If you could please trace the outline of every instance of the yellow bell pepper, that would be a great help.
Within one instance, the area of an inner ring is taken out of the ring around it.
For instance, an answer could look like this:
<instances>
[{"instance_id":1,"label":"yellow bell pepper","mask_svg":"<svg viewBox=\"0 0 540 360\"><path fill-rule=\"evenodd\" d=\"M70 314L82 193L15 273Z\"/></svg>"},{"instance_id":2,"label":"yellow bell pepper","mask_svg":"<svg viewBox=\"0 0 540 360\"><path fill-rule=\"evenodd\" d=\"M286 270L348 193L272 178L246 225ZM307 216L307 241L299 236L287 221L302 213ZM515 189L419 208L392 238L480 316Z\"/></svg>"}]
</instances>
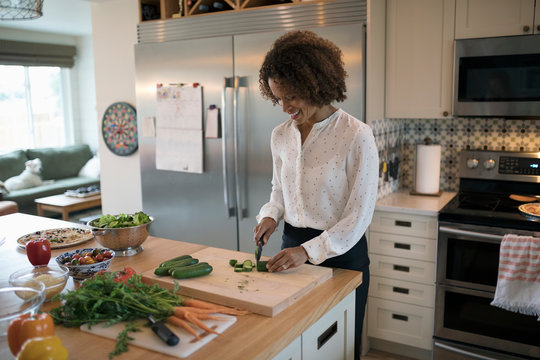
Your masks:
<instances>
[{"instance_id":1,"label":"yellow bell pepper","mask_svg":"<svg viewBox=\"0 0 540 360\"><path fill-rule=\"evenodd\" d=\"M45 313L35 315L25 314L11 321L11 322L8 328L8 342L11 352L15 357L23 345L29 338L38 337L54 336L54 322L51 316Z\"/></svg>"},{"instance_id":2,"label":"yellow bell pepper","mask_svg":"<svg viewBox=\"0 0 540 360\"><path fill-rule=\"evenodd\" d=\"M16 359L19 360L68 360L68 351L63 345L60 339L56 336L49 336L47 337L37 337L29 339L25 342Z\"/></svg>"}]
</instances>

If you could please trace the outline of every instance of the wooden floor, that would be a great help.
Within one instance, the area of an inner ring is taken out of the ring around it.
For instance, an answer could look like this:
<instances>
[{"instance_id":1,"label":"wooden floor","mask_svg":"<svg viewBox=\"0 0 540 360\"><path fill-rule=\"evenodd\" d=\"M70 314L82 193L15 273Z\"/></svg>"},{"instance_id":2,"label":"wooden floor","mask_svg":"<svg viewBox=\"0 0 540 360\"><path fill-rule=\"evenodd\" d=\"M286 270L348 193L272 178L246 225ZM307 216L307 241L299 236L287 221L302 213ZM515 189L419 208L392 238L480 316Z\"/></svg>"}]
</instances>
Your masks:
<instances>
[{"instance_id":1,"label":"wooden floor","mask_svg":"<svg viewBox=\"0 0 540 360\"><path fill-rule=\"evenodd\" d=\"M413 360L411 358L393 354L376 350L370 349L366 355L361 357L361 360Z\"/></svg>"}]
</instances>

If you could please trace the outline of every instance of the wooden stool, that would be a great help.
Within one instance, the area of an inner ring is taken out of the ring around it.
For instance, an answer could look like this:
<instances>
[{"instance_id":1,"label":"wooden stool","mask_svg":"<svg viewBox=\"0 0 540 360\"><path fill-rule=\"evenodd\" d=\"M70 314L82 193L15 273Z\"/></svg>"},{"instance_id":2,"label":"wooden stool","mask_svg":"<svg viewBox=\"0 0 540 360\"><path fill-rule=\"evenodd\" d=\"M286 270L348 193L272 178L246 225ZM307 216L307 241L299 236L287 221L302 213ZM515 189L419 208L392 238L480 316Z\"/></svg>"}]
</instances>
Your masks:
<instances>
[{"instance_id":1,"label":"wooden stool","mask_svg":"<svg viewBox=\"0 0 540 360\"><path fill-rule=\"evenodd\" d=\"M6 215L18 212L18 207L17 203L13 201L9 201L5 200L6 201L0 201L0 216L5 215Z\"/></svg>"}]
</instances>

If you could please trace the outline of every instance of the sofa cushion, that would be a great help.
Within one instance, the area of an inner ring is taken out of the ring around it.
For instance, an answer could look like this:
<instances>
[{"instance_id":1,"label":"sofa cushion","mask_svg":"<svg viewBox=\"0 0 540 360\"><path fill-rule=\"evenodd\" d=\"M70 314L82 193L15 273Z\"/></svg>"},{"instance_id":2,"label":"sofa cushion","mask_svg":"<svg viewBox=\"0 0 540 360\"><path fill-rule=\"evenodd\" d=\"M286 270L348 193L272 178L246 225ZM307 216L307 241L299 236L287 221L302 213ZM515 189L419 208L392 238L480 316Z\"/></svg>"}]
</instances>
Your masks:
<instances>
[{"instance_id":1,"label":"sofa cushion","mask_svg":"<svg viewBox=\"0 0 540 360\"><path fill-rule=\"evenodd\" d=\"M27 149L27 155L29 159L39 158L42 162L42 180L55 179L60 179L72 177L76 177L81 169L93 155L90 147L86 144L55 148L47 148Z\"/></svg>"},{"instance_id":2,"label":"sofa cushion","mask_svg":"<svg viewBox=\"0 0 540 360\"><path fill-rule=\"evenodd\" d=\"M48 196L60 194L64 193L67 189L76 189L80 187L87 187L93 185L99 185L100 183L99 178L93 178L71 177L57 180L52 183L30 188L12 191L8 194L4 194L4 200L16 201L23 213L29 207L35 207L34 202L35 199Z\"/></svg>"},{"instance_id":3,"label":"sofa cushion","mask_svg":"<svg viewBox=\"0 0 540 360\"><path fill-rule=\"evenodd\" d=\"M25 163L28 159L24 151L22 150L17 150L12 152L0 155L0 181L4 181L9 178L18 175L24 171L25 167Z\"/></svg>"}]
</instances>

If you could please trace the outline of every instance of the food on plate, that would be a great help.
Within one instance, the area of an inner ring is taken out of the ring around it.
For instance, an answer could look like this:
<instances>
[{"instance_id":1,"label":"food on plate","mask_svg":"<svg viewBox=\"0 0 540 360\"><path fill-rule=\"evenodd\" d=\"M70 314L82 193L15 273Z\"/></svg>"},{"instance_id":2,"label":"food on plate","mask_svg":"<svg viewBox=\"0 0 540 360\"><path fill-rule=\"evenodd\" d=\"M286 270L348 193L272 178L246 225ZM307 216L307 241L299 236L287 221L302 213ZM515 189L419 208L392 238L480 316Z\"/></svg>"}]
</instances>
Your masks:
<instances>
[{"instance_id":1,"label":"food on plate","mask_svg":"<svg viewBox=\"0 0 540 360\"><path fill-rule=\"evenodd\" d=\"M55 260L59 265L65 265L69 270L69 275L75 280L83 280L91 277L100 272L108 269L115 256L115 252L113 250L106 248L87 248L83 249L80 249L64 253L56 257Z\"/></svg>"},{"instance_id":2,"label":"food on plate","mask_svg":"<svg viewBox=\"0 0 540 360\"><path fill-rule=\"evenodd\" d=\"M200 263L198 259L193 258L189 255L182 255L163 262L154 270L154 274L160 276L165 276L170 275L177 279L184 279L204 276L210 274L213 270L212 266L206 262Z\"/></svg>"},{"instance_id":3,"label":"food on plate","mask_svg":"<svg viewBox=\"0 0 540 360\"><path fill-rule=\"evenodd\" d=\"M45 239L49 241L51 249L55 249L75 245L84 242L93 238L94 236L90 230L79 228L58 228L54 229L50 229L37 231L23 236L16 240L20 247L25 247L28 242L35 240Z\"/></svg>"},{"instance_id":4,"label":"food on plate","mask_svg":"<svg viewBox=\"0 0 540 360\"><path fill-rule=\"evenodd\" d=\"M54 336L54 323L52 317L45 313L35 315L25 314L11 321L8 328L7 338L9 347L12 354L16 356L19 352L26 341L32 338L39 337Z\"/></svg>"},{"instance_id":5,"label":"food on plate","mask_svg":"<svg viewBox=\"0 0 540 360\"><path fill-rule=\"evenodd\" d=\"M62 258L63 265L69 266L84 265L93 264L105 261L112 258L112 254L110 250L106 249L101 249L98 248L94 249L89 249L86 251L79 253L75 253L72 255L68 255Z\"/></svg>"},{"instance_id":6,"label":"food on plate","mask_svg":"<svg viewBox=\"0 0 540 360\"><path fill-rule=\"evenodd\" d=\"M44 359L67 360L69 354L67 350L63 345L59 337L57 336L49 336L45 337L40 337L32 338L25 342L16 360L29 360Z\"/></svg>"},{"instance_id":7,"label":"food on plate","mask_svg":"<svg viewBox=\"0 0 540 360\"><path fill-rule=\"evenodd\" d=\"M524 204L519 206L518 208L521 212L538 217L540 217L540 203L532 203L528 204Z\"/></svg>"},{"instance_id":8,"label":"food on plate","mask_svg":"<svg viewBox=\"0 0 540 360\"><path fill-rule=\"evenodd\" d=\"M141 211L131 215L126 214L112 215L107 214L101 215L99 219L91 221L89 225L99 228L121 228L137 226L149 223L151 222L151 218L148 215Z\"/></svg>"},{"instance_id":9,"label":"food on plate","mask_svg":"<svg viewBox=\"0 0 540 360\"><path fill-rule=\"evenodd\" d=\"M38 265L47 265L51 257L51 246L50 241L44 238L41 238L36 240L32 240L26 243L26 253L29 260L31 264L35 266Z\"/></svg>"}]
</instances>

